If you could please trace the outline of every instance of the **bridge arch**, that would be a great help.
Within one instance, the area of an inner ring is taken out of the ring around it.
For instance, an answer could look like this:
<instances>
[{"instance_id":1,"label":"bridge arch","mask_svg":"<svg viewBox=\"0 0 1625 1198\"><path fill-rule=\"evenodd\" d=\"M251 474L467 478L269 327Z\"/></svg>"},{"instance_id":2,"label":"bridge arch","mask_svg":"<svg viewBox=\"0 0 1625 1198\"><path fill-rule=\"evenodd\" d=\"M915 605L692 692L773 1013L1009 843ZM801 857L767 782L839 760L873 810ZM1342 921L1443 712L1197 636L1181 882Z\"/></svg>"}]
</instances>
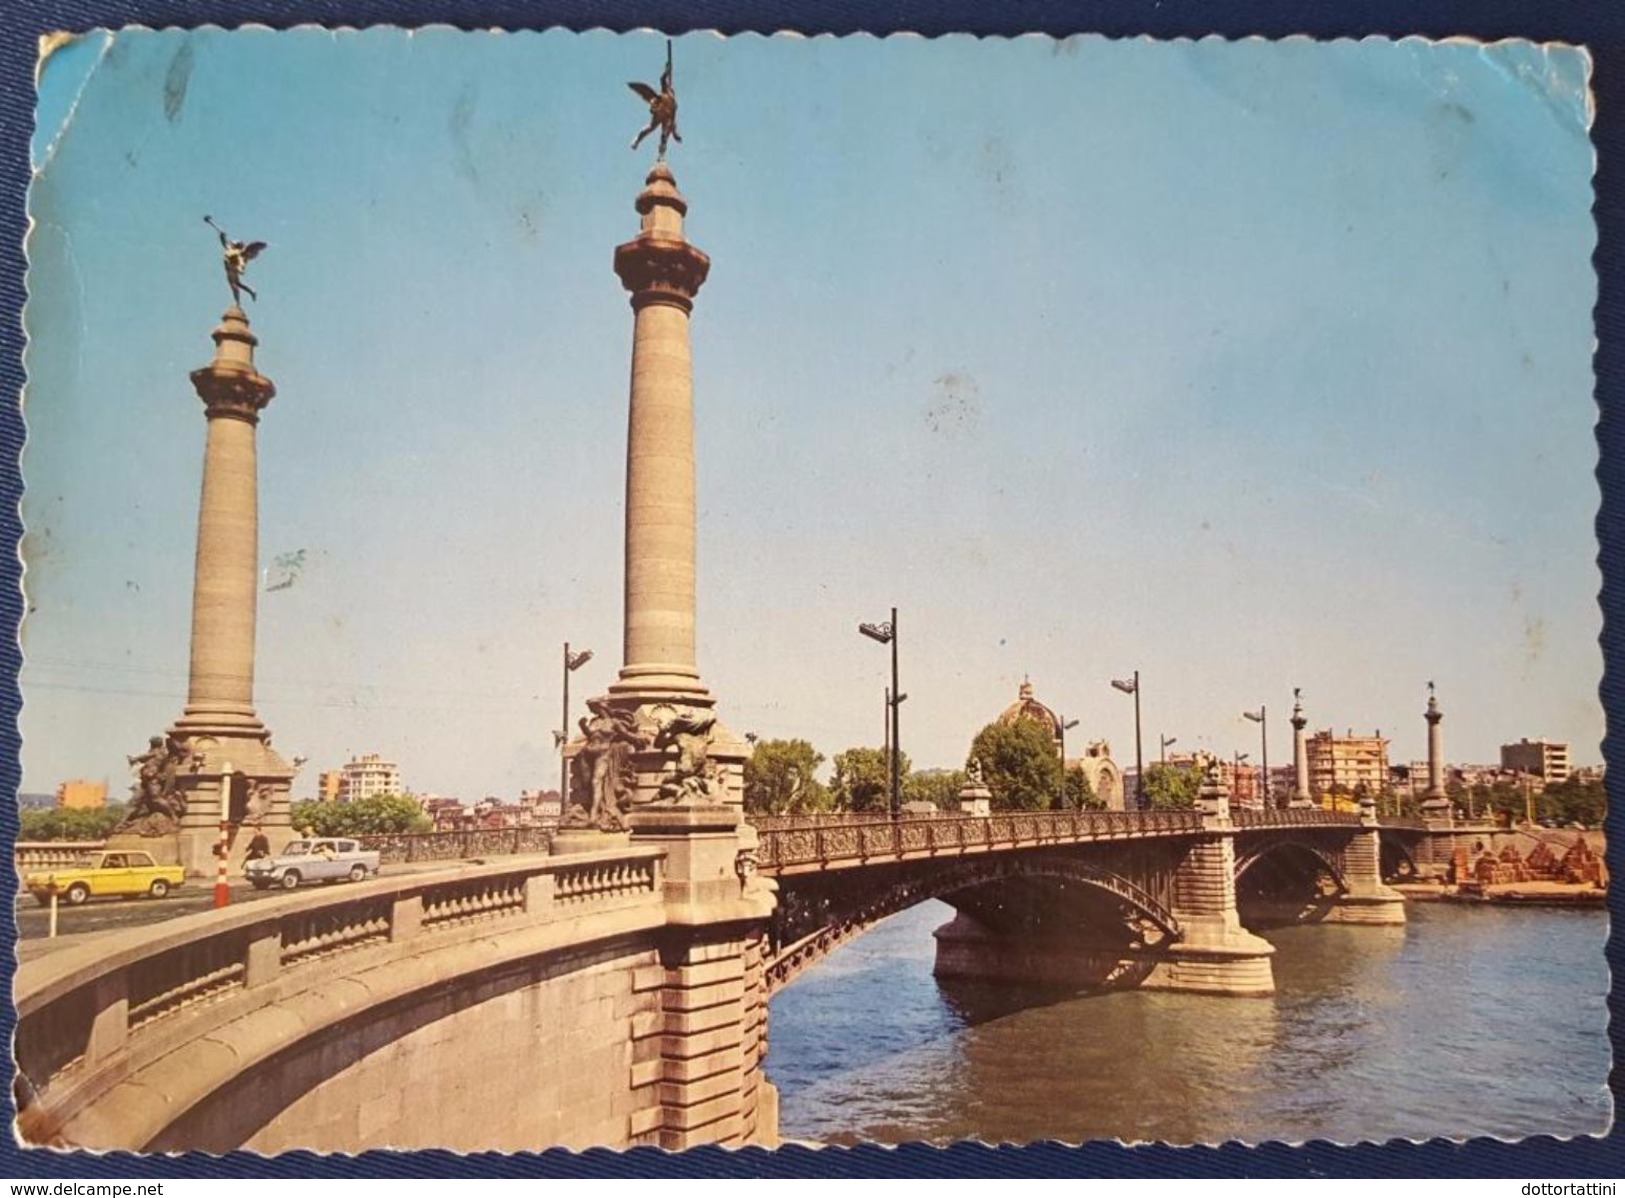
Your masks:
<instances>
[{"instance_id":1,"label":"bridge arch","mask_svg":"<svg viewBox=\"0 0 1625 1198\"><path fill-rule=\"evenodd\" d=\"M1244 925L1252 927L1322 921L1329 918L1337 902L1351 891L1343 851L1289 831L1253 838L1238 844L1235 870L1237 911Z\"/></svg>"},{"instance_id":2,"label":"bridge arch","mask_svg":"<svg viewBox=\"0 0 1625 1198\"><path fill-rule=\"evenodd\" d=\"M1246 875L1262 862L1283 866L1295 865L1300 872L1306 868L1319 873L1328 879L1342 892L1348 889L1340 852L1329 850L1323 845L1306 836L1289 834L1258 838L1237 849L1235 875L1238 886Z\"/></svg>"},{"instance_id":3,"label":"bridge arch","mask_svg":"<svg viewBox=\"0 0 1625 1198\"><path fill-rule=\"evenodd\" d=\"M1381 876L1385 879L1415 879L1419 872L1418 863L1411 843L1396 836L1383 835L1379 843Z\"/></svg>"},{"instance_id":4,"label":"bridge arch","mask_svg":"<svg viewBox=\"0 0 1625 1198\"><path fill-rule=\"evenodd\" d=\"M827 893L803 894L791 885L781 889L779 909L774 919L767 973L769 992L780 989L831 952L891 916L931 899L946 899L969 890L1014 880L1053 881L1080 885L1097 896L1117 905L1132 945L1166 944L1179 940L1184 933L1169 901L1105 866L1086 861L1045 855L1013 854L1008 856L949 859L908 873L857 897L848 905L831 899Z\"/></svg>"}]
</instances>

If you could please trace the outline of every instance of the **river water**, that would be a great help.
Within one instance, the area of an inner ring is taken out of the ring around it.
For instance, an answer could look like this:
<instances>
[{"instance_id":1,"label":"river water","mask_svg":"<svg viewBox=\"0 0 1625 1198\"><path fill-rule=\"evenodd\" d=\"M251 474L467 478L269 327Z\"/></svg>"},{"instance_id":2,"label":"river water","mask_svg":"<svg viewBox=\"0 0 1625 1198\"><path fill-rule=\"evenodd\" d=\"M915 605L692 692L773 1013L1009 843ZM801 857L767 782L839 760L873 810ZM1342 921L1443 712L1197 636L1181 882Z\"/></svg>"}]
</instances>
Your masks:
<instances>
[{"instance_id":1,"label":"river water","mask_svg":"<svg viewBox=\"0 0 1625 1198\"><path fill-rule=\"evenodd\" d=\"M772 999L768 1075L780 1090L782 1136L831 1143L978 1140L989 1142L1120 1140L1195 1143L1497 1136L1595 1134L1609 1127L1606 912L1410 903L1404 928L1317 926L1270 930L1277 994L1271 999L1231 999L1139 991L1093 996L933 979L933 930L952 916L951 908L933 901L895 916L836 952Z\"/></svg>"}]
</instances>

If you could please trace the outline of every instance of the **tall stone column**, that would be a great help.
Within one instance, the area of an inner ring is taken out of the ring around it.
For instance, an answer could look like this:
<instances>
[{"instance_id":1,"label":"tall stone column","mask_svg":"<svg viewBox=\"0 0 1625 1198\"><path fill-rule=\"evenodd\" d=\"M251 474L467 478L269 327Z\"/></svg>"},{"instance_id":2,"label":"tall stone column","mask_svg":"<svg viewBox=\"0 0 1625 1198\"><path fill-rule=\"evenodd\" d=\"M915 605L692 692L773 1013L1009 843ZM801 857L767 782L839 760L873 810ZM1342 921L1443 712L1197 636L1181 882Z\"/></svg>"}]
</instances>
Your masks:
<instances>
[{"instance_id":1,"label":"tall stone column","mask_svg":"<svg viewBox=\"0 0 1625 1198\"><path fill-rule=\"evenodd\" d=\"M288 796L294 769L270 747L270 733L258 717L253 700L258 572L257 426L260 413L275 394L274 383L255 369L254 352L257 340L241 307L232 305L212 334L216 349L212 361L189 376L204 406L207 426L196 544L188 694L183 712L168 731L169 741L185 755L173 786L186 805L176 830L153 836L153 826L136 833L153 853L179 862L193 875L213 874L226 766L230 765L234 791L226 800L234 848L242 825L259 822L276 850L290 838Z\"/></svg>"},{"instance_id":2,"label":"tall stone column","mask_svg":"<svg viewBox=\"0 0 1625 1198\"><path fill-rule=\"evenodd\" d=\"M1428 703L1423 717L1427 723L1428 767L1428 788L1420 806L1424 817L1430 822L1451 822L1451 810L1444 784L1440 726L1443 717L1438 705L1432 681L1430 681Z\"/></svg>"},{"instance_id":3,"label":"tall stone column","mask_svg":"<svg viewBox=\"0 0 1625 1198\"><path fill-rule=\"evenodd\" d=\"M662 877L668 913L660 1019L634 1049L638 1076L658 1086L659 1101L633 1129L634 1141L677 1150L701 1143L775 1142L777 1094L762 1075L766 1015L763 937L774 903L774 883L755 874L756 831L742 818L745 745L716 719L713 697L700 678L695 649L696 539L693 381L688 327L695 297L709 272L709 258L683 237L687 207L665 162L657 161L636 201L641 230L614 252L614 269L630 296L634 319L627 443L623 664L607 695L588 704L595 712L580 750L590 754L605 747L628 767L618 779L599 783L585 770L554 844L557 853L590 849L621 835L666 851Z\"/></svg>"},{"instance_id":4,"label":"tall stone column","mask_svg":"<svg viewBox=\"0 0 1625 1198\"><path fill-rule=\"evenodd\" d=\"M683 218L688 209L665 162L657 162L635 204L642 221L639 236L617 248L613 267L631 296L634 319L627 448L623 664L611 694L684 699L709 699L695 663L695 482L692 368L688 328L694 300L709 271L709 257L684 239Z\"/></svg>"},{"instance_id":5,"label":"tall stone column","mask_svg":"<svg viewBox=\"0 0 1625 1198\"><path fill-rule=\"evenodd\" d=\"M1294 707L1290 722L1294 732L1294 787L1291 805L1295 807L1308 807L1313 805L1309 784L1308 756L1305 735L1307 720L1303 713L1298 691L1294 688Z\"/></svg>"},{"instance_id":6,"label":"tall stone column","mask_svg":"<svg viewBox=\"0 0 1625 1198\"><path fill-rule=\"evenodd\" d=\"M207 429L196 547L188 699L175 730L213 732L235 729L259 735L265 731L255 711L253 695L258 573L257 429L259 415L275 394L274 383L255 369L253 354L257 341L241 308L232 306L213 333L217 353L209 365L192 372L191 379L205 407Z\"/></svg>"}]
</instances>

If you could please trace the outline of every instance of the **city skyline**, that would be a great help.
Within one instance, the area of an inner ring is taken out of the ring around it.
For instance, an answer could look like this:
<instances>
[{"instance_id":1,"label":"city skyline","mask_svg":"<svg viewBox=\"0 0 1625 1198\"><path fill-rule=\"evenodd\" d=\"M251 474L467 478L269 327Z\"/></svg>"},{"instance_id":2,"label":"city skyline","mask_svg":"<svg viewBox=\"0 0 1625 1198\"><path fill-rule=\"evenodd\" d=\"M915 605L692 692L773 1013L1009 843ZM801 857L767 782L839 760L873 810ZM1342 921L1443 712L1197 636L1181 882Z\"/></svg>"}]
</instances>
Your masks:
<instances>
[{"instance_id":1,"label":"city skyline","mask_svg":"<svg viewBox=\"0 0 1625 1198\"><path fill-rule=\"evenodd\" d=\"M1243 709L1270 708L1270 762L1289 762L1291 687L1302 686L1310 727L1383 732L1399 762L1423 757L1425 681L1439 681L1447 760L1488 762L1519 736L1567 740L1579 765L1600 761L1591 372L1590 157L1584 52L1524 45L924 41L830 42L693 35L676 41L686 140L671 152L693 239L715 262L694 323L699 496L699 666L736 731L811 740L826 756L879 739L887 660L855 627L899 607L903 748L918 768L954 767L1021 682L1132 766L1133 708L1109 680L1141 669L1148 763L1161 734L1225 754L1259 745ZM649 157L624 149L642 117L621 80L651 76L662 45L652 36L295 31L270 37L212 31L91 35L55 55L42 80L30 276L23 789L106 774L174 716L183 697L202 416L185 383L226 300L203 211L271 247L254 266L259 363L280 390L261 427L261 560L258 708L284 752L311 758L294 794L310 793L318 764L383 751L432 793L497 794L555 785L560 642L598 651L571 686L578 705L613 679L620 645L620 499L628 312L608 264ZM268 129L253 116L290 76L309 81Z\"/></svg>"}]
</instances>

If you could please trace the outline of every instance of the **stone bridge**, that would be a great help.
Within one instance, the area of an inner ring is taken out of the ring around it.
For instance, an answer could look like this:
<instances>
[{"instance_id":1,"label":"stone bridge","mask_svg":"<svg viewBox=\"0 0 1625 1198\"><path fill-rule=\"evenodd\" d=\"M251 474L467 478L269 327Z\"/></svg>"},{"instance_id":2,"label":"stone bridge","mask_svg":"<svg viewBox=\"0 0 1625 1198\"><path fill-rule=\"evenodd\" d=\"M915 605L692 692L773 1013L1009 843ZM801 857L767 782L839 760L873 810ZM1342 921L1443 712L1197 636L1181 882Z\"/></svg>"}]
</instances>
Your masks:
<instances>
[{"instance_id":1,"label":"stone bridge","mask_svg":"<svg viewBox=\"0 0 1625 1198\"><path fill-rule=\"evenodd\" d=\"M769 994L833 948L894 912L933 897L954 905L958 915L938 933L938 973L1057 981L1086 986L1160 986L1233 995L1271 991L1270 947L1241 924L1250 904L1268 917L1401 922L1403 905L1378 879L1380 829L1373 818L1308 812L1202 812L1018 814L987 818L763 820L754 829L731 807L636 814L630 835L606 836L599 851L518 856L270 898L84 941L22 964L16 978L19 1131L29 1143L150 1151L357 1151L370 1147L518 1150L542 1147L774 1143L778 1100L763 1071Z\"/></svg>"},{"instance_id":2,"label":"stone bridge","mask_svg":"<svg viewBox=\"0 0 1625 1198\"><path fill-rule=\"evenodd\" d=\"M978 818L757 817L759 870L775 878L780 893L769 931L768 987L774 990L874 923L927 899L943 899L959 914L937 933L937 974L1098 987L1142 986L1230 994L1271 993L1270 946L1243 925L1290 921L1393 923L1404 921L1403 899L1381 883L1385 855L1392 873L1415 861L1414 838L1424 836L1422 827L1380 829L1373 812L1360 815L1311 810L1227 811L1223 803L1191 811L1010 813Z\"/></svg>"}]
</instances>

